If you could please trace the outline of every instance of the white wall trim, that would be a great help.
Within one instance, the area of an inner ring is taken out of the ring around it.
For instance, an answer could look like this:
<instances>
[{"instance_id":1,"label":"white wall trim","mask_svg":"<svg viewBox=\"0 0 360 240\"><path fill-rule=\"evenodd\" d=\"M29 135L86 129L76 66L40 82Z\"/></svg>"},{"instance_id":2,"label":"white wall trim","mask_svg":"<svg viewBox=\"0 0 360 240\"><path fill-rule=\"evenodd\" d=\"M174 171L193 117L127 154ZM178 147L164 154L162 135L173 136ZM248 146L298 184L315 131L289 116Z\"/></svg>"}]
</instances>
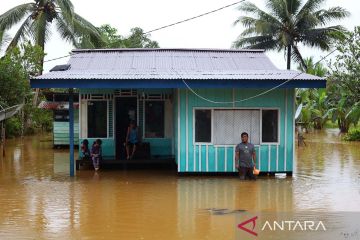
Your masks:
<instances>
[{"instance_id":1,"label":"white wall trim","mask_svg":"<svg viewBox=\"0 0 360 240\"><path fill-rule=\"evenodd\" d=\"M236 172L235 155L236 145L234 145L233 148L233 155L234 153L232 161L233 165L233 172Z\"/></svg>"},{"instance_id":2,"label":"white wall trim","mask_svg":"<svg viewBox=\"0 0 360 240\"><path fill-rule=\"evenodd\" d=\"M215 146L215 170L217 173L218 169L218 147Z\"/></svg>"},{"instance_id":3,"label":"white wall trim","mask_svg":"<svg viewBox=\"0 0 360 240\"><path fill-rule=\"evenodd\" d=\"M202 152L201 145L199 145L199 169L200 173L202 170Z\"/></svg>"},{"instance_id":4,"label":"white wall trim","mask_svg":"<svg viewBox=\"0 0 360 240\"><path fill-rule=\"evenodd\" d=\"M189 143L188 138L188 120L189 122L188 115L188 89L186 89L186 112L185 114L186 118L185 122L186 126L185 128L186 128L185 136L186 140L186 147L185 145L186 149L186 172L190 171L189 170L189 158L188 154L189 156L188 147Z\"/></svg>"},{"instance_id":5,"label":"white wall trim","mask_svg":"<svg viewBox=\"0 0 360 240\"><path fill-rule=\"evenodd\" d=\"M279 155L279 145L277 145L276 148L276 171L278 171L278 167Z\"/></svg>"},{"instance_id":6,"label":"white wall trim","mask_svg":"<svg viewBox=\"0 0 360 240\"><path fill-rule=\"evenodd\" d=\"M227 172L227 147L226 146L224 147L225 153L224 159L225 163L224 164L225 168L225 172Z\"/></svg>"},{"instance_id":7,"label":"white wall trim","mask_svg":"<svg viewBox=\"0 0 360 240\"><path fill-rule=\"evenodd\" d=\"M196 161L197 163L196 154L196 145L193 145L193 171L196 172L196 168L197 166Z\"/></svg>"},{"instance_id":8,"label":"white wall trim","mask_svg":"<svg viewBox=\"0 0 360 240\"><path fill-rule=\"evenodd\" d=\"M206 172L210 171L209 170L209 152L208 145L206 145Z\"/></svg>"},{"instance_id":9,"label":"white wall trim","mask_svg":"<svg viewBox=\"0 0 360 240\"><path fill-rule=\"evenodd\" d=\"M177 89L178 106L178 112L177 116L178 120L177 124L178 126L178 135L177 133L178 140L177 144L178 144L177 152L178 158L178 163L177 161L178 168L178 172L180 172L181 155L181 148L180 150L181 145L180 140L181 142L180 131L180 91L181 90ZM143 129L143 135L145 132L144 127ZM144 113L146 111L143 111L143 115ZM142 103L144 104L144 102ZM144 107L144 105L142 106ZM143 124L145 124L144 122Z\"/></svg>"},{"instance_id":10,"label":"white wall trim","mask_svg":"<svg viewBox=\"0 0 360 240\"><path fill-rule=\"evenodd\" d=\"M284 126L285 124L285 128L284 133L285 133L284 144L284 171L288 170L287 169L286 163L287 159L287 143L286 139L287 135L287 109L288 111L287 106L288 108L287 99L287 95L288 93L286 88L285 90L285 122Z\"/></svg>"}]
</instances>

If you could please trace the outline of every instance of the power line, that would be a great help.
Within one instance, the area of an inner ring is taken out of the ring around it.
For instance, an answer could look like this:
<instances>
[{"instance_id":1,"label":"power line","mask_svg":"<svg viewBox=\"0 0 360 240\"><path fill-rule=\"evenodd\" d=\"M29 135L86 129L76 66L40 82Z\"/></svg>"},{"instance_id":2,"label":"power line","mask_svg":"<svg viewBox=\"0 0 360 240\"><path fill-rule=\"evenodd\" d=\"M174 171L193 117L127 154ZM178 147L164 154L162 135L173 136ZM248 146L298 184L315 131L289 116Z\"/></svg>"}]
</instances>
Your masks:
<instances>
[{"instance_id":1,"label":"power line","mask_svg":"<svg viewBox=\"0 0 360 240\"><path fill-rule=\"evenodd\" d=\"M199 98L205 101L216 104L229 104L238 103L246 101L259 97L268 93L280 87L293 80L297 77L303 73L304 72L299 72L298 74L282 83L272 88L255 95L244 99L232 101L226 101L228 102L222 101L224 102L216 101L212 100L208 98L206 98L197 93L196 91L191 88L185 80L182 80L186 87L195 95ZM318 61L313 65L315 65L319 63L326 58L336 51L338 49L335 49L330 52L330 53L323 57Z\"/></svg>"},{"instance_id":2,"label":"power line","mask_svg":"<svg viewBox=\"0 0 360 240\"><path fill-rule=\"evenodd\" d=\"M44 63L53 61L61 59L67 57L74 55L74 53L70 54L60 57L57 57L52 59L46 60L44 60Z\"/></svg>"},{"instance_id":3,"label":"power line","mask_svg":"<svg viewBox=\"0 0 360 240\"><path fill-rule=\"evenodd\" d=\"M227 8L238 4L245 1L246 0L242 0L237 2L236 2L219 8L202 14L189 18L183 20L170 24L157 28L154 29L143 33L144 35L153 32L167 28L180 24L186 22L202 17L219 11ZM57 60L71 56L75 54L76 53L72 53L61 57L57 57L52 59L46 60L43 62L49 62Z\"/></svg>"},{"instance_id":4,"label":"power line","mask_svg":"<svg viewBox=\"0 0 360 240\"><path fill-rule=\"evenodd\" d=\"M157 31L163 29L173 26L189 21L211 14L224 9L238 4L245 1L246 0L242 0L237 2L236 2L222 7L205 13L199 15L183 20L161 27L145 32L144 34L146 34Z\"/></svg>"}]
</instances>

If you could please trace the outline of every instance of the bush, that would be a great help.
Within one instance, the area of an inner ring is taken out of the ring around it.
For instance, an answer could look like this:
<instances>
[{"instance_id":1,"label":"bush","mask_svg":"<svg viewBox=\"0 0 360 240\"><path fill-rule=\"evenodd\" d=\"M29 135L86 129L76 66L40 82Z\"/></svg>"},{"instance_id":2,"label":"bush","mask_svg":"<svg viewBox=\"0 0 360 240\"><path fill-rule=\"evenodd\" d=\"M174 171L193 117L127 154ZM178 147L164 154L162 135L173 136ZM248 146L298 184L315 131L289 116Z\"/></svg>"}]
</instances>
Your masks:
<instances>
[{"instance_id":1,"label":"bush","mask_svg":"<svg viewBox=\"0 0 360 240\"><path fill-rule=\"evenodd\" d=\"M48 132L52 130L53 114L54 113L50 110L41 109L37 108L32 109L32 113L33 127L37 129L41 129L42 131L46 131Z\"/></svg>"},{"instance_id":2,"label":"bush","mask_svg":"<svg viewBox=\"0 0 360 240\"><path fill-rule=\"evenodd\" d=\"M11 138L14 137L19 136L21 135L21 131L22 127L21 120L17 117L11 117L5 121L5 134L7 138Z\"/></svg>"},{"instance_id":3,"label":"bush","mask_svg":"<svg viewBox=\"0 0 360 240\"><path fill-rule=\"evenodd\" d=\"M356 129L352 129L345 135L344 139L347 141L360 141L360 129L358 128Z\"/></svg>"}]
</instances>

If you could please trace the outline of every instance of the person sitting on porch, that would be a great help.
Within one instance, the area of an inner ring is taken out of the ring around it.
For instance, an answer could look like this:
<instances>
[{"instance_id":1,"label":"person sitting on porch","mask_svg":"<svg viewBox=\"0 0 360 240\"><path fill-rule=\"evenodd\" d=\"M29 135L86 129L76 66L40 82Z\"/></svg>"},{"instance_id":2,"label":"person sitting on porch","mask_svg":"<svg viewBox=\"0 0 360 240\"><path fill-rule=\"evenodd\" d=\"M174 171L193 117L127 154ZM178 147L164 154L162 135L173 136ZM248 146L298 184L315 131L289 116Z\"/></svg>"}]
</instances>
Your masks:
<instances>
[{"instance_id":1,"label":"person sitting on porch","mask_svg":"<svg viewBox=\"0 0 360 240\"><path fill-rule=\"evenodd\" d=\"M90 159L90 150L88 144L89 146L89 143L87 139L84 139L81 144L81 158L86 159Z\"/></svg>"},{"instance_id":2,"label":"person sitting on porch","mask_svg":"<svg viewBox=\"0 0 360 240\"><path fill-rule=\"evenodd\" d=\"M138 145L139 141L138 132L138 128L134 120L131 120L127 130L126 141L126 148L127 160L132 159L136 150L136 146ZM130 147L132 147L132 152L130 156L130 153Z\"/></svg>"},{"instance_id":3,"label":"person sitting on porch","mask_svg":"<svg viewBox=\"0 0 360 240\"><path fill-rule=\"evenodd\" d=\"M100 162L102 155L102 150L101 146L102 142L100 139L98 139L93 143L91 151L91 155L93 163L94 168L96 171L99 170Z\"/></svg>"}]
</instances>

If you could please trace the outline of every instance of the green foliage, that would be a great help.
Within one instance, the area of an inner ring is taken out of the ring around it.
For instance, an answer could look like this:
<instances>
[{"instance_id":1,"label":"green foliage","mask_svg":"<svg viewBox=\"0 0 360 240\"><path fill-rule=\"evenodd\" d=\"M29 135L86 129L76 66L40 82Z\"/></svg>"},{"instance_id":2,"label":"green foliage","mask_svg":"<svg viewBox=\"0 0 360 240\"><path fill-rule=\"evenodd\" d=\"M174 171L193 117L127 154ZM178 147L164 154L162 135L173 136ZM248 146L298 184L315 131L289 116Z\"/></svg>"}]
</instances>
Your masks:
<instances>
[{"instance_id":1,"label":"green foliage","mask_svg":"<svg viewBox=\"0 0 360 240\"><path fill-rule=\"evenodd\" d=\"M33 123L32 126L36 129L40 129L43 131L51 131L52 129L53 114L52 110L48 110L36 108L33 108L31 112L31 118Z\"/></svg>"},{"instance_id":2,"label":"green foliage","mask_svg":"<svg viewBox=\"0 0 360 240\"><path fill-rule=\"evenodd\" d=\"M303 106L299 121L308 129L311 125L316 129L322 129L328 119L326 113L328 109L327 100L327 94L325 89L296 89L296 103L298 107L301 103ZM326 74L328 70L320 63L314 64L312 56L311 58L304 59L307 67L308 68L304 68L300 63L298 69L304 72L322 77Z\"/></svg>"},{"instance_id":3,"label":"green foliage","mask_svg":"<svg viewBox=\"0 0 360 240\"><path fill-rule=\"evenodd\" d=\"M20 118L18 117L14 117L7 119L5 122L5 128L6 132L5 134L7 138L11 138L13 137L20 136L22 131L22 123Z\"/></svg>"},{"instance_id":4,"label":"green foliage","mask_svg":"<svg viewBox=\"0 0 360 240\"><path fill-rule=\"evenodd\" d=\"M354 129L356 128L352 129L345 135L344 139L347 141L360 141L360 128Z\"/></svg>"},{"instance_id":5,"label":"green foliage","mask_svg":"<svg viewBox=\"0 0 360 240\"><path fill-rule=\"evenodd\" d=\"M335 61L329 64L331 71L328 80L328 84L327 88L328 92L328 101L329 107L328 114L334 122L337 122L341 132L347 132L351 124L356 125L360 119L360 27L356 27L354 31L346 34L346 38L338 42L336 46L339 53L335 58Z\"/></svg>"},{"instance_id":6,"label":"green foliage","mask_svg":"<svg viewBox=\"0 0 360 240\"><path fill-rule=\"evenodd\" d=\"M41 128L47 131L52 124L52 119L46 111L33 107L32 100L33 95L29 83L29 77L37 74L42 67L42 60L44 56L42 49L38 46L33 46L29 43L25 44L22 44L20 48L18 47L11 49L4 57L0 59L0 105L7 107L19 104L25 103L21 113L6 120L6 134L8 137L19 136L24 125L25 129L24 133L30 133L35 131L35 129Z\"/></svg>"},{"instance_id":7,"label":"green foliage","mask_svg":"<svg viewBox=\"0 0 360 240\"><path fill-rule=\"evenodd\" d=\"M232 45L236 48L252 48L270 50L287 51L287 66L289 70L291 58L306 68L306 65L298 47L299 43L312 47L317 47L323 50L329 50L334 39L341 39L343 36L344 28L338 25L323 27L333 20L339 20L349 16L349 12L340 7L333 7L326 10L319 7L324 4L325 0L308 0L304 3L300 0L292 0L282 1L266 0L267 12L260 9L254 4L249 2L244 2L239 8L240 11L250 14L252 16L240 16L233 24L241 24L246 28Z\"/></svg>"},{"instance_id":8,"label":"green foliage","mask_svg":"<svg viewBox=\"0 0 360 240\"><path fill-rule=\"evenodd\" d=\"M317 62L315 65L313 57L308 57L310 58L305 58L304 61L306 68L301 64L299 64L297 69L303 72L307 72L306 73L321 77L323 77L327 74L328 70L321 62Z\"/></svg>"},{"instance_id":9,"label":"green foliage","mask_svg":"<svg viewBox=\"0 0 360 240\"><path fill-rule=\"evenodd\" d=\"M8 47L8 50L18 45L18 43L30 40L35 44L39 46L43 49L50 36L52 23L55 23L58 32L63 39L70 42L76 47L82 39L87 39L89 43L94 47L101 47L104 43L98 30L98 29L85 19L74 12L74 8L70 0L34 0L34 1L17 6L0 15L0 35L5 33L14 26L19 26L15 35L12 39Z\"/></svg>"},{"instance_id":10,"label":"green foliage","mask_svg":"<svg viewBox=\"0 0 360 240\"><path fill-rule=\"evenodd\" d=\"M125 47L130 48L159 48L159 44L155 41L150 40L148 37L148 35L145 35L143 30L140 28L136 27L131 29L131 33L130 36L129 36L123 40Z\"/></svg>"},{"instance_id":11,"label":"green foliage","mask_svg":"<svg viewBox=\"0 0 360 240\"><path fill-rule=\"evenodd\" d=\"M129 36L125 37L121 36L118 32L116 28L111 27L108 23L98 28L99 32L100 32L104 42L105 42L104 48L157 48L160 46L157 42L150 39L148 34L144 34L144 31L140 28L132 28ZM94 48L88 43L87 39L83 39L83 40L80 44L80 48Z\"/></svg>"}]
</instances>

